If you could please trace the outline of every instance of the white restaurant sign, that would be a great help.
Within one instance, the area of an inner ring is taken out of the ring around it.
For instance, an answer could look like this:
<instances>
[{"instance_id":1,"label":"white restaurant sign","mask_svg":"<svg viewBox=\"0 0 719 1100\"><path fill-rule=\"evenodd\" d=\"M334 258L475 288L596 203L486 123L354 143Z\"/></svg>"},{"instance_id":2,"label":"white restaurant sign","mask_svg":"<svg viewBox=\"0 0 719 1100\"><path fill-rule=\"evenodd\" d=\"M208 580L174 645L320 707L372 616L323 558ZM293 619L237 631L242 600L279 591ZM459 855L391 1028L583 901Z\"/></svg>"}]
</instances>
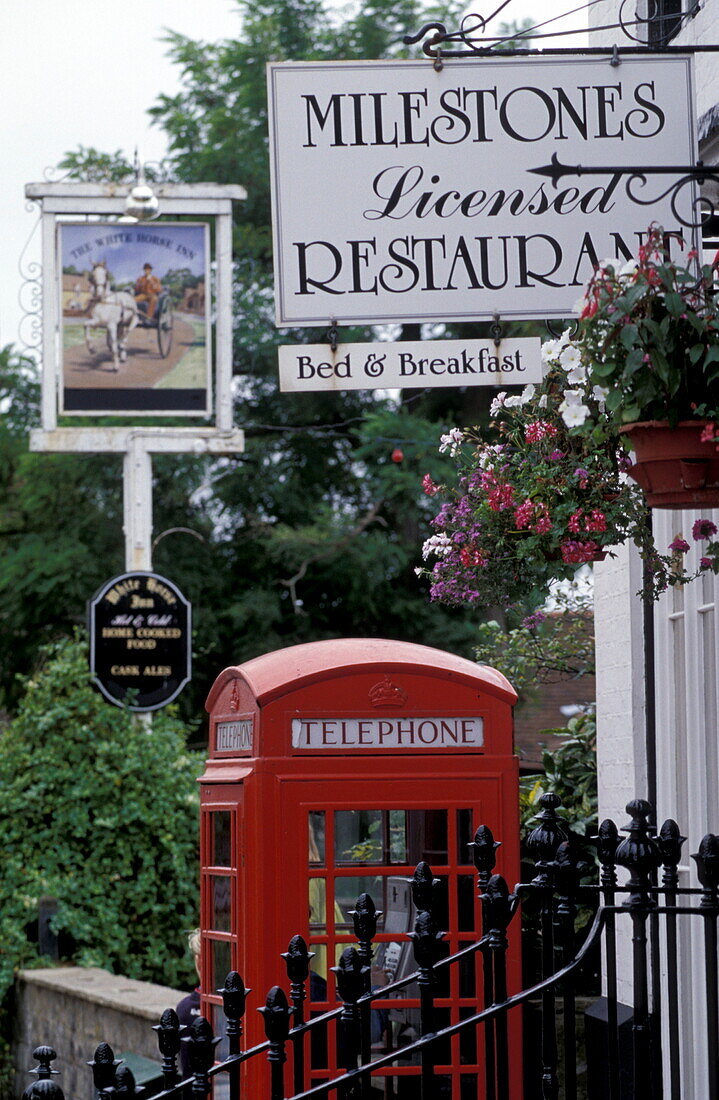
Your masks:
<instances>
[{"instance_id":1,"label":"white restaurant sign","mask_svg":"<svg viewBox=\"0 0 719 1100\"><path fill-rule=\"evenodd\" d=\"M277 319L278 326L411 321L468 321L493 317L568 317L595 263L607 257L632 255L649 223L657 220L668 232L680 228L668 198L645 206L629 198L617 172L561 179L557 185L529 170L549 164L554 152L563 164L610 166L690 164L696 160L692 58L680 55L623 56L618 67L604 57L448 60L438 73L429 61L277 63L268 67ZM671 179L651 176L636 193L646 201L661 194ZM693 194L688 187L681 195L680 213L688 218Z\"/></svg>"}]
</instances>

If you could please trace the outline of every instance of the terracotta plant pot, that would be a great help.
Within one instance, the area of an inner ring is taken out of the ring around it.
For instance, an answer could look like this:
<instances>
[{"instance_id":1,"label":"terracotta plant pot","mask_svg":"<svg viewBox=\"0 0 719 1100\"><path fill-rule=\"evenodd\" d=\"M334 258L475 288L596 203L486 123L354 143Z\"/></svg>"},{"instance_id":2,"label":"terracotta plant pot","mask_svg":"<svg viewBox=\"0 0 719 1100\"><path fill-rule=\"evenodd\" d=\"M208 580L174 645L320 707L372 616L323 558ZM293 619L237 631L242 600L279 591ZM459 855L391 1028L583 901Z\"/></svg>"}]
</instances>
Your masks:
<instances>
[{"instance_id":1,"label":"terracotta plant pot","mask_svg":"<svg viewBox=\"0 0 719 1100\"><path fill-rule=\"evenodd\" d=\"M719 456L716 443L700 441L706 421L681 421L673 428L665 421L632 422L619 430L628 436L635 455L635 463L628 472L644 491L649 507L671 509L699 507L706 508L719 506Z\"/></svg>"}]
</instances>

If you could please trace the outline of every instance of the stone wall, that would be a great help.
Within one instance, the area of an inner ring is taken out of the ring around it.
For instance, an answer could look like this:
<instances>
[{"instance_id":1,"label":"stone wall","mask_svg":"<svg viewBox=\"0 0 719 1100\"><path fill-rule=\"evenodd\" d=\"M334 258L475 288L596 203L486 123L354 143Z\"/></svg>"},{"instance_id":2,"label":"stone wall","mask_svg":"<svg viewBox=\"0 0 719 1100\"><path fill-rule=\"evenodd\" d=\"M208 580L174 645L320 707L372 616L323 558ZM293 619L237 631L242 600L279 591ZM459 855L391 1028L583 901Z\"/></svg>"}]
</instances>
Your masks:
<instances>
[{"instance_id":1,"label":"stone wall","mask_svg":"<svg viewBox=\"0 0 719 1100\"><path fill-rule=\"evenodd\" d=\"M16 979L13 1031L13 1051L16 1076L16 1094L18 1098L32 1079L27 1072L34 1064L31 1051L40 1044L51 1045L59 1054L55 1066L62 1074L57 1079L67 1100L93 1100L92 1074L85 1063L92 1058L98 1042L105 1041L111 1045L117 1057L126 1051L160 1063L156 1035L151 1029L166 1008L175 1006L184 994L170 988L116 976L97 968L64 967L21 971Z\"/></svg>"}]
</instances>

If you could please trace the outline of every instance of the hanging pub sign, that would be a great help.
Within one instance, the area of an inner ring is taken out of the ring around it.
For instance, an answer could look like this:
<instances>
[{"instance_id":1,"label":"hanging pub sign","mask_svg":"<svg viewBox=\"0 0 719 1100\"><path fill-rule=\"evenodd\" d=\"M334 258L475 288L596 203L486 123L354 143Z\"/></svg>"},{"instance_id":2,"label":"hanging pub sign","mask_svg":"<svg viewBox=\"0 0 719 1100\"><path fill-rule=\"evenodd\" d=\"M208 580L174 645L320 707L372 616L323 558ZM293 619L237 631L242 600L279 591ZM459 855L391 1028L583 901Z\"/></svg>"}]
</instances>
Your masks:
<instances>
[{"instance_id":1,"label":"hanging pub sign","mask_svg":"<svg viewBox=\"0 0 719 1100\"><path fill-rule=\"evenodd\" d=\"M693 185L672 199L663 176L636 180L628 192L620 166L692 164L696 158L692 60L686 55L623 56L618 66L608 56L446 59L438 72L429 61L276 63L268 67L277 325L282 326L352 323L471 321L483 319L568 317L595 265L606 258L630 259L654 220L671 233L692 221ZM557 183L532 171L550 163L555 153L564 165L608 166L605 174L565 178Z\"/></svg>"},{"instance_id":2,"label":"hanging pub sign","mask_svg":"<svg viewBox=\"0 0 719 1100\"><path fill-rule=\"evenodd\" d=\"M122 574L105 583L89 601L90 666L95 684L109 701L134 711L153 711L172 701L191 678L191 606L175 585L165 578L154 573L137 572Z\"/></svg>"},{"instance_id":3,"label":"hanging pub sign","mask_svg":"<svg viewBox=\"0 0 719 1100\"><path fill-rule=\"evenodd\" d=\"M205 223L141 223L134 225L111 222L76 222L57 224L60 285L60 412L64 415L181 415L208 416L211 410L210 283L209 225Z\"/></svg>"}]
</instances>

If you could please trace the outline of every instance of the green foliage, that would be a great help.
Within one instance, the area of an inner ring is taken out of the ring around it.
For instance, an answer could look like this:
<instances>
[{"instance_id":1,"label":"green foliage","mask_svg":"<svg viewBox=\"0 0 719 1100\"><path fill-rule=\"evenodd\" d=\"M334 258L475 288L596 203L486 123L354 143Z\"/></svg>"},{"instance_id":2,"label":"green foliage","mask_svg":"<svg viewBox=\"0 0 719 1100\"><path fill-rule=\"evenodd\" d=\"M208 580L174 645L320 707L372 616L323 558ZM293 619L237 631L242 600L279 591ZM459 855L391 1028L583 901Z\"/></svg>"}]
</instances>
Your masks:
<instances>
[{"instance_id":1,"label":"green foliage","mask_svg":"<svg viewBox=\"0 0 719 1100\"><path fill-rule=\"evenodd\" d=\"M178 986L192 979L183 933L197 922L198 870L198 796L195 784L201 759L185 750L185 728L166 712L155 715L151 732L132 714L109 705L90 685L85 643L68 638L42 651L42 665L28 682L16 716L0 733L0 829L3 835L4 880L0 901L0 992L8 990L16 967L43 964L32 941L40 897L56 897L59 906L51 924L59 936L64 955L79 964L100 966L128 976Z\"/></svg>"},{"instance_id":2,"label":"green foliage","mask_svg":"<svg viewBox=\"0 0 719 1100\"><path fill-rule=\"evenodd\" d=\"M672 260L670 253L671 236L656 224L651 225L636 259L621 265L611 262L597 268L586 290L577 341L590 375L590 382L606 388L608 417L589 421L585 430L616 430L616 426L635 421L668 420L672 425L695 418L719 419L719 305L715 293L715 266L699 266L695 252L689 267Z\"/></svg>"},{"instance_id":3,"label":"green foliage","mask_svg":"<svg viewBox=\"0 0 719 1100\"><path fill-rule=\"evenodd\" d=\"M525 617L520 625L507 629L495 620L480 624L478 630L479 642L475 649L475 657L478 662L498 669L508 678L522 700L533 696L544 684L563 679L574 679L594 672L594 647L591 591L587 588L560 586L553 596L551 608Z\"/></svg>"},{"instance_id":4,"label":"green foliage","mask_svg":"<svg viewBox=\"0 0 719 1100\"><path fill-rule=\"evenodd\" d=\"M59 163L58 167L67 170L69 176L91 182L122 182L132 178L135 173L131 163L121 150L117 150L113 153L106 153L99 151L93 147L87 147L80 145L77 149L66 153Z\"/></svg>"},{"instance_id":5,"label":"green foliage","mask_svg":"<svg viewBox=\"0 0 719 1100\"><path fill-rule=\"evenodd\" d=\"M570 825L574 833L581 838L596 832L598 824L596 745L596 720L593 707L570 719L566 728L543 730L542 735L561 738L562 742L557 748L543 753L544 774L523 776L520 782L520 820L525 830L539 811L539 797L548 791L557 795L563 803L559 813Z\"/></svg>"}]
</instances>

